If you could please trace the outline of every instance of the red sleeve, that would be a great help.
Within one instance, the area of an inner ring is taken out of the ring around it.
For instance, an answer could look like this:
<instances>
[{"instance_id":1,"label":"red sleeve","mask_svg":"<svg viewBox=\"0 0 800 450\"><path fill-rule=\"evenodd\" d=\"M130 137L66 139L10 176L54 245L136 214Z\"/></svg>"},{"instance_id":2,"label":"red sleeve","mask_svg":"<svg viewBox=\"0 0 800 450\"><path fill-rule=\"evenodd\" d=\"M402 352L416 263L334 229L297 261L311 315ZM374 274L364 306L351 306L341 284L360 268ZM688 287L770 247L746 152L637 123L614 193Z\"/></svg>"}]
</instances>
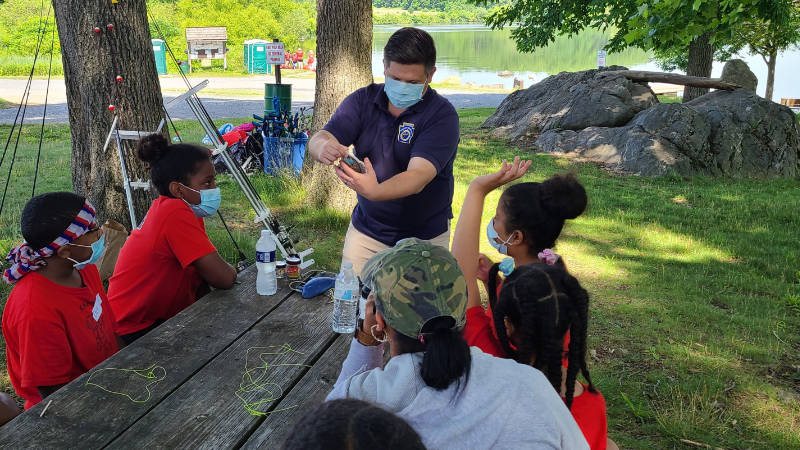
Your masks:
<instances>
[{"instance_id":1,"label":"red sleeve","mask_svg":"<svg viewBox=\"0 0 800 450\"><path fill-rule=\"evenodd\" d=\"M476 306L466 310L466 323L463 329L462 334L469 346L473 346L478 348L485 353L499 357L504 357L504 352L498 340L496 339L492 330L490 319L485 313L481 306Z\"/></svg>"},{"instance_id":2,"label":"red sleeve","mask_svg":"<svg viewBox=\"0 0 800 450\"><path fill-rule=\"evenodd\" d=\"M605 400L600 392L592 393L587 390L583 394L574 398L571 410L571 412L592 450L605 450L607 447L607 421Z\"/></svg>"},{"instance_id":3,"label":"red sleeve","mask_svg":"<svg viewBox=\"0 0 800 450\"><path fill-rule=\"evenodd\" d=\"M165 236L167 244L184 269L198 259L204 256L216 251L216 249L210 241L205 231L202 220L197 218L189 208L178 208L172 214L172 216L165 224L163 232Z\"/></svg>"},{"instance_id":4,"label":"red sleeve","mask_svg":"<svg viewBox=\"0 0 800 450\"><path fill-rule=\"evenodd\" d=\"M34 388L42 386L51 386L70 382L74 377L71 372L73 365L73 357L67 333L61 321L42 310L43 311L30 311L18 325L17 329L19 342L20 374L21 384L28 388Z\"/></svg>"}]
</instances>

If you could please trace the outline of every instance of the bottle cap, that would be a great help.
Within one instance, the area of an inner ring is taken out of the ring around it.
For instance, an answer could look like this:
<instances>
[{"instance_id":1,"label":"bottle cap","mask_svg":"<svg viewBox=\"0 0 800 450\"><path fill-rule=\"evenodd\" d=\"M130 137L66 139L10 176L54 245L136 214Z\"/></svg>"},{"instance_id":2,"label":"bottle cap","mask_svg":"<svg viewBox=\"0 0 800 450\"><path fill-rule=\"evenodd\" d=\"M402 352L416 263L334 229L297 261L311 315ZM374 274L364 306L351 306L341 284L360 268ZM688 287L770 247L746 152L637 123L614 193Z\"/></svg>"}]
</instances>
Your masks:
<instances>
[{"instance_id":1,"label":"bottle cap","mask_svg":"<svg viewBox=\"0 0 800 450\"><path fill-rule=\"evenodd\" d=\"M261 237L269 237L270 233L270 231L266 229L262 229L264 230L261 230Z\"/></svg>"},{"instance_id":2,"label":"bottle cap","mask_svg":"<svg viewBox=\"0 0 800 450\"><path fill-rule=\"evenodd\" d=\"M285 268L287 264L286 261L281 261L283 260L276 262L276 267L279 268Z\"/></svg>"}]
</instances>

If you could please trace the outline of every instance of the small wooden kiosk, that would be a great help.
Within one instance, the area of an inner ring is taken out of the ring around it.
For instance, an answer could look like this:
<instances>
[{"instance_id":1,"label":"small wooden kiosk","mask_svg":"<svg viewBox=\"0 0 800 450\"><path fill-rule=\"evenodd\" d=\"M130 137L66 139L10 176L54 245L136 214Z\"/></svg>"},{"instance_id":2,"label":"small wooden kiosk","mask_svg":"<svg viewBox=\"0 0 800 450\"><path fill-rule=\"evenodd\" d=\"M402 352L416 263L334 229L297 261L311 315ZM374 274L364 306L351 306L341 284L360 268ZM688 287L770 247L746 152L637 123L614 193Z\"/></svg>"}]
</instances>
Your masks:
<instances>
[{"instance_id":1,"label":"small wooden kiosk","mask_svg":"<svg viewBox=\"0 0 800 450\"><path fill-rule=\"evenodd\" d=\"M209 65L213 59L222 59L224 62L224 70L227 70L227 28L223 26L221 27L190 27L186 28L187 53L189 69L191 73L191 63L193 59L207 61Z\"/></svg>"}]
</instances>

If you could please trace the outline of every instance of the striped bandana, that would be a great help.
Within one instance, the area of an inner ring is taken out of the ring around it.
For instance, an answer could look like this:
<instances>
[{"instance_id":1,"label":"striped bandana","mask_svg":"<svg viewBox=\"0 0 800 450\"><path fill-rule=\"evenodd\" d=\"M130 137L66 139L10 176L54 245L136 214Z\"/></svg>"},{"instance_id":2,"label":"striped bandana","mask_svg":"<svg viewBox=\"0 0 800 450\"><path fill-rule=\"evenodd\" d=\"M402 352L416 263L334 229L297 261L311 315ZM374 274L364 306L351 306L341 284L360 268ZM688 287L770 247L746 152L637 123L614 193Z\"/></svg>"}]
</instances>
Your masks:
<instances>
[{"instance_id":1,"label":"striped bandana","mask_svg":"<svg viewBox=\"0 0 800 450\"><path fill-rule=\"evenodd\" d=\"M13 285L29 273L47 265L45 259L53 255L62 247L71 243L97 226L95 209L87 199L75 218L63 233L50 244L39 250L34 249L24 242L10 251L6 259L12 266L3 272L3 280L7 283Z\"/></svg>"}]
</instances>

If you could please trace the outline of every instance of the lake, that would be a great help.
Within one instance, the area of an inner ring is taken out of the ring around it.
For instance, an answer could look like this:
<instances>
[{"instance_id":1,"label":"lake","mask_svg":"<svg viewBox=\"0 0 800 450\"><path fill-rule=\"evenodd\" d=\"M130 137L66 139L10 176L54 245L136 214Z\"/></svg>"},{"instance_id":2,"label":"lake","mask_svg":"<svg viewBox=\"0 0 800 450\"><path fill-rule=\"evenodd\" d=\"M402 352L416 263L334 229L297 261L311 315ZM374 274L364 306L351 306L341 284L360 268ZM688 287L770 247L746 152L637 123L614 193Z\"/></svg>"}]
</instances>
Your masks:
<instances>
[{"instance_id":1,"label":"lake","mask_svg":"<svg viewBox=\"0 0 800 450\"><path fill-rule=\"evenodd\" d=\"M608 41L608 35L596 30L587 30L572 38L560 37L547 47L539 49L532 53L520 53L510 35L511 29L494 30L479 24L465 25L437 25L419 26L433 35L437 48L437 71L433 81L440 82L449 77L459 77L462 83L473 83L479 85L500 85L511 90L515 77L523 81L525 88L549 75L564 71L576 71L596 68L597 52ZM795 49L779 55L777 63L774 96L778 102L781 97L800 98L800 86L796 75L800 70L800 50ZM621 65L639 70L661 70L645 51L631 49L620 53L608 53L607 65ZM373 50L372 63L374 76L383 78L382 51L390 35L403 25L376 25L373 29ZM759 79L758 94L764 95L767 73L766 65L760 56L740 55ZM721 74L723 63L714 62L712 76L717 77ZM510 76L502 77L498 74L508 71Z\"/></svg>"}]
</instances>

